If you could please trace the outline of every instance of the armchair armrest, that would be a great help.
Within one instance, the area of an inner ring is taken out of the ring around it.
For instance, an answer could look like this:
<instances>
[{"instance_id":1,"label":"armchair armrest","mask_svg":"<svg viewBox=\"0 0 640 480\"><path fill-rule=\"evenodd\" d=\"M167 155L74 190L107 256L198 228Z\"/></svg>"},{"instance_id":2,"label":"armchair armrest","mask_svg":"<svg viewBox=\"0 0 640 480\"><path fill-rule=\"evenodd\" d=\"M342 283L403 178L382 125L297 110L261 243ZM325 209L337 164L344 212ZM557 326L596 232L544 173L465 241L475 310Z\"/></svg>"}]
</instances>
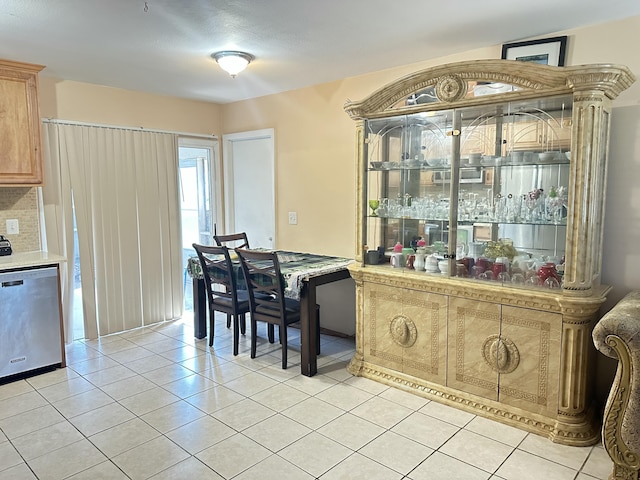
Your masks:
<instances>
[{"instance_id":1,"label":"armchair armrest","mask_svg":"<svg viewBox=\"0 0 640 480\"><path fill-rule=\"evenodd\" d=\"M637 479L640 468L640 291L635 291L628 294L601 319L594 328L592 335L595 346L604 355L619 360L617 371L606 404L603 421L602 434L604 446L614 464L614 470L610 478Z\"/></svg>"}]
</instances>

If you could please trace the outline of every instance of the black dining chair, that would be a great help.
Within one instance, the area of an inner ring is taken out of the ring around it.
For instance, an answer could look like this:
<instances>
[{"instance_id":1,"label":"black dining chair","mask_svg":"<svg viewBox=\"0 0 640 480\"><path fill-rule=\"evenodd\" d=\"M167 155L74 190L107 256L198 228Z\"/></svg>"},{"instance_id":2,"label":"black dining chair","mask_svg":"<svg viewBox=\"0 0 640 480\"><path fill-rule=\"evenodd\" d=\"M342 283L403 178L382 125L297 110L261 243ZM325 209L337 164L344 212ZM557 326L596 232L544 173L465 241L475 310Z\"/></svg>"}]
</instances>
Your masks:
<instances>
[{"instance_id":1,"label":"black dining chair","mask_svg":"<svg viewBox=\"0 0 640 480\"><path fill-rule=\"evenodd\" d=\"M226 246L231 249L238 248L250 248L248 238L246 232L241 232L224 235L214 235L213 238L217 246ZM227 328L230 328L231 324L231 316L227 314Z\"/></svg>"},{"instance_id":2,"label":"black dining chair","mask_svg":"<svg viewBox=\"0 0 640 480\"><path fill-rule=\"evenodd\" d=\"M300 321L300 301L284 298L284 280L281 273L277 252L256 251L236 249L239 258L241 263L249 295L251 330L251 358L256 358L257 342L257 321L267 322L269 343L274 343L273 327L278 326L282 353L282 368L287 369L287 326ZM318 306L316 306L317 329L318 335L315 343L319 346L319 315Z\"/></svg>"},{"instance_id":3,"label":"black dining chair","mask_svg":"<svg viewBox=\"0 0 640 480\"><path fill-rule=\"evenodd\" d=\"M241 233L236 233L224 235L214 235L213 238L217 246L227 246L231 248L237 248L248 249L250 248L249 243L246 232L239 232ZM228 244L233 242L232 246Z\"/></svg>"},{"instance_id":4,"label":"black dining chair","mask_svg":"<svg viewBox=\"0 0 640 480\"><path fill-rule=\"evenodd\" d=\"M233 354L238 356L239 333L245 334L246 329L246 313L250 312L249 297L247 290L238 289L237 280L237 266L234 267L230 257L229 250L226 246L217 247L201 245L193 243L193 247L196 251L201 265L206 287L210 321L209 346L213 346L214 332L214 314L216 310L227 314L227 318L233 318Z\"/></svg>"}]
</instances>

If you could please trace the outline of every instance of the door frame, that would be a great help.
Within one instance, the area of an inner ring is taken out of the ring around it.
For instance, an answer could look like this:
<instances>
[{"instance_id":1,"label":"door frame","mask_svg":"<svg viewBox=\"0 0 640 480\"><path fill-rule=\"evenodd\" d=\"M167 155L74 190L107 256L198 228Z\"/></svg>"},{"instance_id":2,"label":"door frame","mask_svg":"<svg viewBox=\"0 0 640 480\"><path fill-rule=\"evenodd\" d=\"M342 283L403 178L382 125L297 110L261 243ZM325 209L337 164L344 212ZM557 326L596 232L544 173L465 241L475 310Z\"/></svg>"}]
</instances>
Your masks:
<instances>
[{"instance_id":1,"label":"door frame","mask_svg":"<svg viewBox=\"0 0 640 480\"><path fill-rule=\"evenodd\" d=\"M272 204L274 211L274 221L273 228L274 236L273 245L275 248L277 235L276 229L277 221L275 182L275 161L274 128L263 129L222 135L223 149L222 149L224 184L224 224L223 229L224 233L233 233L235 226L234 195L233 166L233 142L252 140L259 140L263 139L269 141L271 156L270 161L273 172L273 177L272 194L273 192Z\"/></svg>"},{"instance_id":2,"label":"door frame","mask_svg":"<svg viewBox=\"0 0 640 480\"><path fill-rule=\"evenodd\" d=\"M216 226L224 222L223 209L223 200L224 202L223 192L222 162L220 156L220 143L217 137L210 138L206 138L183 136L178 137L178 147L206 148L210 148L212 153L211 164L211 174L213 178L209 179L212 191L210 192L211 198L215 205L214 217L212 226L215 231ZM176 153L178 160L178 169L179 167L179 156L177 151ZM211 235L215 234L211 231Z\"/></svg>"}]
</instances>

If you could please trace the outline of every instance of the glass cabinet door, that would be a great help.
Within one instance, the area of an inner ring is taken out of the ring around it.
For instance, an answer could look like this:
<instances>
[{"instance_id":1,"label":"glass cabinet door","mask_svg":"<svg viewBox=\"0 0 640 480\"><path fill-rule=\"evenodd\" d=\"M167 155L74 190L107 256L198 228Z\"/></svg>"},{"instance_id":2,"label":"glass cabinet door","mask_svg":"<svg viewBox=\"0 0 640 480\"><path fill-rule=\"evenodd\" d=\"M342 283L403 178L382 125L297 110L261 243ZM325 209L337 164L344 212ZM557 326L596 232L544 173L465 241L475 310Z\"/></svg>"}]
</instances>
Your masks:
<instances>
[{"instance_id":1,"label":"glass cabinet door","mask_svg":"<svg viewBox=\"0 0 640 480\"><path fill-rule=\"evenodd\" d=\"M570 160L572 95L555 97L365 120L365 157L367 161L364 236L368 252L365 260L367 264L386 263L393 267L433 274L466 278L472 281L491 281L513 286L537 288L561 288L564 263Z\"/></svg>"},{"instance_id":2,"label":"glass cabinet door","mask_svg":"<svg viewBox=\"0 0 640 480\"><path fill-rule=\"evenodd\" d=\"M365 237L368 250L378 250L377 261L375 253L367 254L368 263L390 263L393 267L404 268L413 261L411 257L419 247L423 248L427 246L442 259L448 252L451 211L451 152L452 138L450 134L453 119L451 110L429 114L425 113L366 121L366 136L365 145L368 171L366 176L367 210L365 225ZM431 271L440 273L436 264Z\"/></svg>"},{"instance_id":3,"label":"glass cabinet door","mask_svg":"<svg viewBox=\"0 0 640 480\"><path fill-rule=\"evenodd\" d=\"M458 113L461 118L457 221L456 275L477 280L497 281L503 284L532 287L560 288L562 284L566 236L567 200L569 178L572 102L571 95L536 100L506 103L490 107L461 109ZM468 183L469 171L482 171L483 182Z\"/></svg>"}]
</instances>

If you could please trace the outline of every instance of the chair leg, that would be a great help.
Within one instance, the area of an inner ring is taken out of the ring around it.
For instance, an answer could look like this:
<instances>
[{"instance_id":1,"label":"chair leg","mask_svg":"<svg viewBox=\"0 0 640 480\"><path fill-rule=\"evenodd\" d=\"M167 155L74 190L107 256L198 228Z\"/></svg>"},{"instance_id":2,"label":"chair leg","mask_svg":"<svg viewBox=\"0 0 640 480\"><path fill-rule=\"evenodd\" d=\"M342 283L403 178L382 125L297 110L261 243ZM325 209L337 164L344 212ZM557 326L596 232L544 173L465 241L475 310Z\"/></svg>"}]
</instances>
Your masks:
<instances>
[{"instance_id":1,"label":"chair leg","mask_svg":"<svg viewBox=\"0 0 640 480\"><path fill-rule=\"evenodd\" d=\"M257 323L256 321L252 316L251 321L251 357L252 359L256 357L257 343L257 333L256 331L257 327Z\"/></svg>"},{"instance_id":2,"label":"chair leg","mask_svg":"<svg viewBox=\"0 0 640 480\"><path fill-rule=\"evenodd\" d=\"M210 308L209 311L209 346L210 348L213 344L214 338L214 328L215 314L214 310Z\"/></svg>"},{"instance_id":3,"label":"chair leg","mask_svg":"<svg viewBox=\"0 0 640 480\"><path fill-rule=\"evenodd\" d=\"M279 327L280 342L282 346L282 369L287 369L287 365L288 361L287 356L288 351L287 340L287 326L281 324Z\"/></svg>"},{"instance_id":4,"label":"chair leg","mask_svg":"<svg viewBox=\"0 0 640 480\"><path fill-rule=\"evenodd\" d=\"M275 340L274 329L274 325L272 324L267 324L268 336L269 343L273 344Z\"/></svg>"},{"instance_id":5,"label":"chair leg","mask_svg":"<svg viewBox=\"0 0 640 480\"><path fill-rule=\"evenodd\" d=\"M240 317L240 333L243 335L247 334L246 333L246 314L241 314Z\"/></svg>"},{"instance_id":6,"label":"chair leg","mask_svg":"<svg viewBox=\"0 0 640 480\"><path fill-rule=\"evenodd\" d=\"M227 314L227 321L226 325L228 329L229 328L231 327L232 315L228 314Z\"/></svg>"},{"instance_id":7,"label":"chair leg","mask_svg":"<svg viewBox=\"0 0 640 480\"><path fill-rule=\"evenodd\" d=\"M234 316L233 321L233 355L236 356L238 355L239 335L239 324L240 318L239 320L238 316Z\"/></svg>"}]
</instances>

